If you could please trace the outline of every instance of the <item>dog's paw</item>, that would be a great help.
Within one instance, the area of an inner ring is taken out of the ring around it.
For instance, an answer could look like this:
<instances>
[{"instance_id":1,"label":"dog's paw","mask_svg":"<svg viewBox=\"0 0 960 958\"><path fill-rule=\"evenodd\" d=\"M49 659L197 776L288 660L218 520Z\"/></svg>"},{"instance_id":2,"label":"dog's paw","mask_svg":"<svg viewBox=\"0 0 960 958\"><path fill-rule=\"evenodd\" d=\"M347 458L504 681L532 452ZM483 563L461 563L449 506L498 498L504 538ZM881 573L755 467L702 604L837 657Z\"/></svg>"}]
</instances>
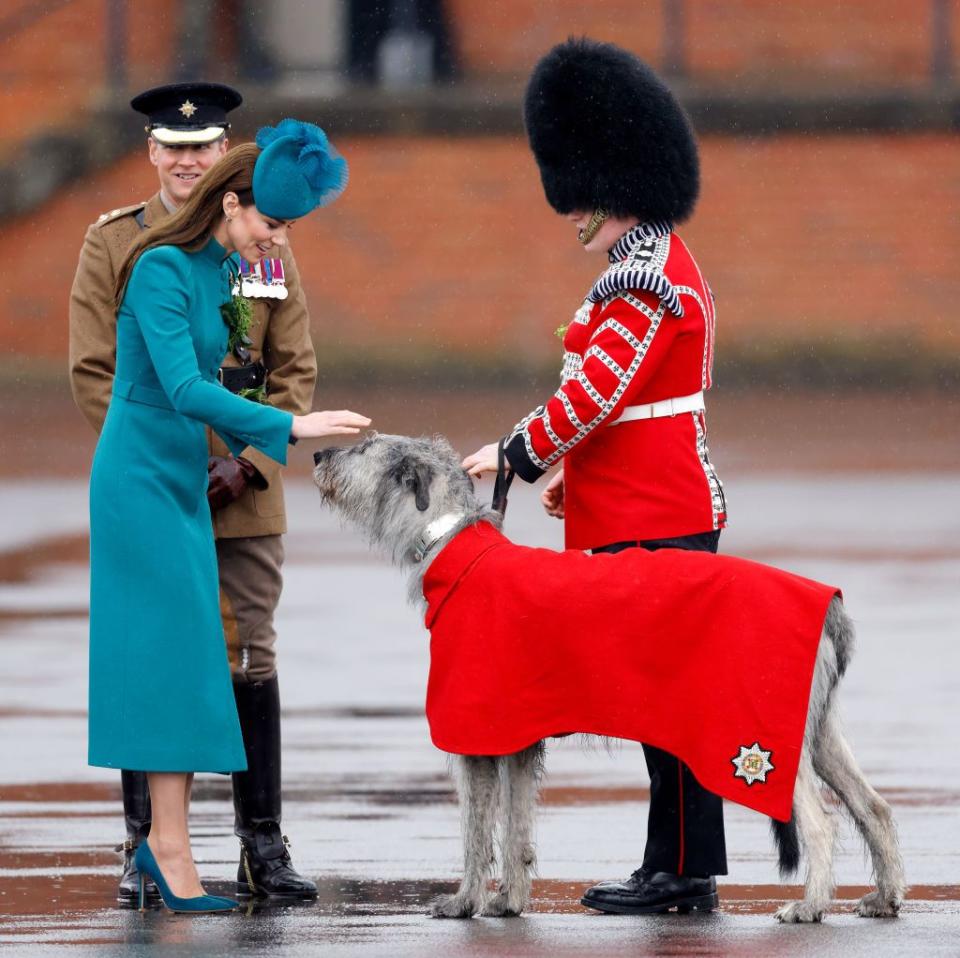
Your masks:
<instances>
[{"instance_id":1,"label":"dog's paw","mask_svg":"<svg viewBox=\"0 0 960 958\"><path fill-rule=\"evenodd\" d=\"M502 892L499 892L486 903L481 913L485 917L515 917L520 915L524 908L524 904L516 901L512 901L508 895Z\"/></svg>"},{"instance_id":2,"label":"dog's paw","mask_svg":"<svg viewBox=\"0 0 960 958\"><path fill-rule=\"evenodd\" d=\"M824 908L813 903L803 900L787 903L775 912L776 919L782 923L814 923L821 922L825 912Z\"/></svg>"},{"instance_id":3,"label":"dog's paw","mask_svg":"<svg viewBox=\"0 0 960 958\"><path fill-rule=\"evenodd\" d=\"M431 902L430 911L431 916L435 918L455 918L459 919L472 918L479 909L477 903L467 898L463 898L458 895L444 895L438 897Z\"/></svg>"},{"instance_id":4,"label":"dog's paw","mask_svg":"<svg viewBox=\"0 0 960 958\"><path fill-rule=\"evenodd\" d=\"M902 906L902 898L898 896L890 897L883 897L879 891L873 891L862 897L856 907L856 912L860 917L881 918L892 918L897 917Z\"/></svg>"}]
</instances>

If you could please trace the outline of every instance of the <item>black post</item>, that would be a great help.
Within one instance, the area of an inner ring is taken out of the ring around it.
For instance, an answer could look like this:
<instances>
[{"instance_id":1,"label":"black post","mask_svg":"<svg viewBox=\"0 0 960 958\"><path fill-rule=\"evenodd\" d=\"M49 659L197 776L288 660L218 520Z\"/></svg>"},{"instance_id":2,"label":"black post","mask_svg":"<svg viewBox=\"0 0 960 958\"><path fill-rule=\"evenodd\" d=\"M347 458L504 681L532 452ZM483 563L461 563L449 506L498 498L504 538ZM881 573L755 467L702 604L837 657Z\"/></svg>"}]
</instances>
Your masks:
<instances>
[{"instance_id":1,"label":"black post","mask_svg":"<svg viewBox=\"0 0 960 958\"><path fill-rule=\"evenodd\" d=\"M108 85L112 93L123 93L126 89L128 80L127 65L127 0L107 0L106 73Z\"/></svg>"},{"instance_id":2,"label":"black post","mask_svg":"<svg viewBox=\"0 0 960 958\"><path fill-rule=\"evenodd\" d=\"M669 77L680 79L685 78L687 74L687 68L685 52L685 32L684 28L685 12L685 5L684 0L663 0L664 31L663 36L663 72Z\"/></svg>"},{"instance_id":3,"label":"black post","mask_svg":"<svg viewBox=\"0 0 960 958\"><path fill-rule=\"evenodd\" d=\"M931 44L930 77L934 87L941 89L948 87L952 80L951 17L951 0L931 0Z\"/></svg>"},{"instance_id":4,"label":"black post","mask_svg":"<svg viewBox=\"0 0 960 958\"><path fill-rule=\"evenodd\" d=\"M393 29L408 32L415 32L418 28L418 21L416 0L393 0L391 6L390 25Z\"/></svg>"}]
</instances>

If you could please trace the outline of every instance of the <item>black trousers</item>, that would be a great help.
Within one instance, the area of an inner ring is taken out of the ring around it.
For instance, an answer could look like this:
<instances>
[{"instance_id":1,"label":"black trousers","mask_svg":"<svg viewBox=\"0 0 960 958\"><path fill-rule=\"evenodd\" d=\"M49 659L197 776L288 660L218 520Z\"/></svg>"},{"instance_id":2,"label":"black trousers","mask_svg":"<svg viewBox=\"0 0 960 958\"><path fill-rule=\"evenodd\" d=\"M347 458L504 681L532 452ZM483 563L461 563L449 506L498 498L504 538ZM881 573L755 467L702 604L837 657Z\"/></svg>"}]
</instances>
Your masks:
<instances>
[{"instance_id":1,"label":"black trousers","mask_svg":"<svg viewBox=\"0 0 960 958\"><path fill-rule=\"evenodd\" d=\"M664 751L644 744L643 748L650 779L650 804L647 837L643 865L647 870L699 876L727 874L722 802L720 797L704 789L685 765L675 757ZM621 542L594 549L594 553L616 553L632 547L640 547L652 551L662 548L677 548L695 551L717 552L720 532L715 531L669 539Z\"/></svg>"}]
</instances>

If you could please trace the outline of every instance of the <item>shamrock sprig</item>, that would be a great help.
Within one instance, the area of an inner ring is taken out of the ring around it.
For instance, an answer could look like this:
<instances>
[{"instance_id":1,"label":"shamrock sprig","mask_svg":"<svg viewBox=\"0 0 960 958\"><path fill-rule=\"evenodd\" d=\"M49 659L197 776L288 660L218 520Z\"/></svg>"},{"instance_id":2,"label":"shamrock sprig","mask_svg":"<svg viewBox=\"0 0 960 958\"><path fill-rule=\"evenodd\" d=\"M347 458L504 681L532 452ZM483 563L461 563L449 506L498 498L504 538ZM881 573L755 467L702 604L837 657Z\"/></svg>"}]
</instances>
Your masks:
<instances>
[{"instance_id":1,"label":"shamrock sprig","mask_svg":"<svg viewBox=\"0 0 960 958\"><path fill-rule=\"evenodd\" d=\"M221 305L220 309L223 320L229 329L228 346L228 352L234 352L251 344L249 333L253 324L253 311L251 301L237 292L226 302Z\"/></svg>"},{"instance_id":2,"label":"shamrock sprig","mask_svg":"<svg viewBox=\"0 0 960 958\"><path fill-rule=\"evenodd\" d=\"M266 382L256 387L243 388L238 391L237 395L241 398L247 399L251 401L263 404L267 404L267 393Z\"/></svg>"}]
</instances>

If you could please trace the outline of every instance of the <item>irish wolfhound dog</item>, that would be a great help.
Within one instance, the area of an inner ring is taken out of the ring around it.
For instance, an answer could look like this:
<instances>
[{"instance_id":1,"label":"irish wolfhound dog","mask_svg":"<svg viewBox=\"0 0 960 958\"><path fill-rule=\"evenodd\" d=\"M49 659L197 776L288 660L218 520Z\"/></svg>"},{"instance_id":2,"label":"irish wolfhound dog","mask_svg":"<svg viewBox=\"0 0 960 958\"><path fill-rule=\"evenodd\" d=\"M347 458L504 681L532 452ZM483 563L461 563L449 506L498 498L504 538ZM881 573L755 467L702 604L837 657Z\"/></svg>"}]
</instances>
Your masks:
<instances>
[{"instance_id":1,"label":"irish wolfhound dog","mask_svg":"<svg viewBox=\"0 0 960 958\"><path fill-rule=\"evenodd\" d=\"M808 865L803 899L785 904L775 914L781 922L819 922L830 904L834 887L832 864L836 824L817 779L826 783L849 813L869 850L877 888L858 901L856 912L865 917L892 917L898 914L906 889L891 810L863 776L840 729L834 693L851 655L853 628L838 598L831 600L818 649L790 823L772 822L782 875L794 873L803 847ZM478 503L471 481L460 467L460 457L445 440L372 435L353 447L325 449L316 453L314 478L323 498L390 555L397 565L413 567L409 591L410 599L423 603L422 579L433 559L458 532L481 520L500 528L500 515ZM520 914L528 904L535 861L532 832L544 751L542 740L510 756L456 755L456 776L461 805L465 871L457 893L434 900L431 911L436 917L507 916ZM497 892L488 897L486 885L494 860L494 839L498 823L501 875Z\"/></svg>"}]
</instances>

